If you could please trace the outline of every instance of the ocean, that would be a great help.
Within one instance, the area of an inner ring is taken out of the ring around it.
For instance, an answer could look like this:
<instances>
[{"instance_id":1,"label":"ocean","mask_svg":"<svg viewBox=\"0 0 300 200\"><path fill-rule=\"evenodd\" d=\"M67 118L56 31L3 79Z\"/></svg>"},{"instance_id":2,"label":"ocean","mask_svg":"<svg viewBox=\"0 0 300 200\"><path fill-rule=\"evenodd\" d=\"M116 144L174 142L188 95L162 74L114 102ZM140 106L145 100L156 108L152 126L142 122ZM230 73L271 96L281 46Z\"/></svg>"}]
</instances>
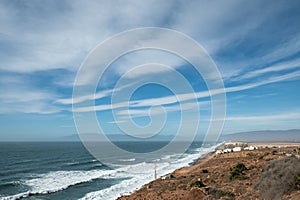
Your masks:
<instances>
[{"instance_id":1,"label":"ocean","mask_svg":"<svg viewBox=\"0 0 300 200\"><path fill-rule=\"evenodd\" d=\"M84 200L97 199L113 199L139 188L154 179L154 166L153 162L139 158L133 158L119 159L118 165L113 169L107 165L103 164L92 156L85 148L81 142L2 142L0 145L0 200L26 199L30 200L45 199L80 199ZM167 174L180 167L189 165L196 159L214 150L217 146L208 145L201 147L202 142L194 142L185 153L175 160L171 156L175 156L174 152L166 152L156 163L157 177ZM138 152L150 148L159 148L166 144L162 142L143 142L119 142L119 145Z\"/></svg>"}]
</instances>

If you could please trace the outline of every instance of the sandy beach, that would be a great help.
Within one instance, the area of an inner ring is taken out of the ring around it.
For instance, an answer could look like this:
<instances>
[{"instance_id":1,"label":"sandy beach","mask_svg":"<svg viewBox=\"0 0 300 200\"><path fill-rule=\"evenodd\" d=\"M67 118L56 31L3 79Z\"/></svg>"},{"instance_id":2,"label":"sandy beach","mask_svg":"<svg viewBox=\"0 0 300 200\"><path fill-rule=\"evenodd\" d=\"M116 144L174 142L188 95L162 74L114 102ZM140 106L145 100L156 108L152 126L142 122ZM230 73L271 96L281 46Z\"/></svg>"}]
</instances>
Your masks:
<instances>
[{"instance_id":1,"label":"sandy beach","mask_svg":"<svg viewBox=\"0 0 300 200\"><path fill-rule=\"evenodd\" d=\"M262 178L266 167L271 162L276 161L285 162L289 159L299 163L299 152L300 143L260 143L249 143L247 144L259 148L251 151L247 150L222 154L211 153L196 161L194 165L181 168L176 170L171 174L157 179L145 185L138 190L127 196L118 197L118 200L167 199L255 199L300 199L300 190L296 188L287 192L283 191L274 191L270 186L270 191L262 192L261 187ZM236 168L239 163L246 167L239 175L235 177L232 171ZM217 149L223 149L227 148L226 144ZM297 164L296 169L300 168ZM279 184L285 184L284 182Z\"/></svg>"}]
</instances>

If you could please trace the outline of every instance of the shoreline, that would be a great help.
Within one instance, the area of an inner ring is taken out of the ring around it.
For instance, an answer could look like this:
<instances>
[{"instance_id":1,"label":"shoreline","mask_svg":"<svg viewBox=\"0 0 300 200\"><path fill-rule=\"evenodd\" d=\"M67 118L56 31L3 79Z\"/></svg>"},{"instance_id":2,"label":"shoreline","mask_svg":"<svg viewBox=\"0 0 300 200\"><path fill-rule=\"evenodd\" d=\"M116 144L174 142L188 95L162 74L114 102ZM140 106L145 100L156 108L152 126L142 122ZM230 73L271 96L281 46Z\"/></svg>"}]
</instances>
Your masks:
<instances>
[{"instance_id":1,"label":"shoreline","mask_svg":"<svg viewBox=\"0 0 300 200\"><path fill-rule=\"evenodd\" d=\"M192 158L187 159L185 158L183 163L178 165L179 166L172 166L174 167L166 170L158 170L157 173L158 174L156 179L154 179L155 174L147 175L147 177L153 177L145 181L141 181L141 184L136 184L134 185L129 189L125 191L121 190L120 193L115 195L112 199L117 199L121 198L125 196L129 196L141 189L146 185L152 182L160 179L165 176L169 174L171 174L178 170L183 168L192 166L199 162L201 160L203 160L207 158L207 156L212 154L219 146L223 145L223 143L219 143L209 147L200 147L196 149L203 149L204 151L193 154L187 154L187 157L192 156ZM135 183L138 183L140 181L134 180ZM93 196L97 196L96 192ZM191 155L196 155L194 156Z\"/></svg>"},{"instance_id":2,"label":"shoreline","mask_svg":"<svg viewBox=\"0 0 300 200\"><path fill-rule=\"evenodd\" d=\"M142 185L141 187L128 192L124 193L120 196L115 199L117 200L121 200L125 197L129 197L131 196L140 190L144 187L148 187L146 186L152 183L163 178L161 177L165 177L170 174L181 174L185 173L185 169L186 170L194 168L192 167L201 163L205 163L211 159L214 155L216 150L221 147L224 146L224 142L221 143L217 144L216 144L214 149L213 150L209 152L204 154L188 163L186 166L180 167L173 170L172 171L172 172L165 174L153 180Z\"/></svg>"},{"instance_id":3,"label":"shoreline","mask_svg":"<svg viewBox=\"0 0 300 200\"><path fill-rule=\"evenodd\" d=\"M209 195L208 188L191 188L190 185L197 180L203 181L206 186L208 182L215 182L209 179L216 175L210 172L210 170L216 171L217 175L223 173L221 177L228 177L228 172L224 174L224 172L218 171L217 166L221 167L227 164L227 172L234 163L233 161L238 162L242 161L245 162L250 162L250 159L246 159L252 154L262 155L254 160L251 158L254 164L257 164L260 172L262 166L265 162L259 161L260 157L273 151L285 152L286 150L298 148L300 147L300 142L248 142L247 145L257 146L259 150L249 151L243 150L239 152L235 152L218 155L216 154L216 150L225 148L228 143L223 143L216 147L214 151L208 153L203 155L193 161L193 165L181 167L166 175L158 178L144 185L140 188L127 195L122 196L117 198L117 200L144 199L187 199L196 198L201 199ZM225 183L224 188L228 190L226 185L230 185L226 179L220 181ZM254 197L259 199L257 193L253 192L251 188L246 189L252 192ZM265 160L277 159L277 157L283 157L279 155L273 155L274 158L269 158ZM167 176L171 173L172 177L166 178L162 178ZM234 194L234 190L232 191L228 191L228 194ZM208 174L204 173L204 169L208 171ZM220 187L219 182L215 186ZM222 162L224 158L227 162ZM234 144L239 142L230 142ZM253 183L248 182L251 186Z\"/></svg>"}]
</instances>

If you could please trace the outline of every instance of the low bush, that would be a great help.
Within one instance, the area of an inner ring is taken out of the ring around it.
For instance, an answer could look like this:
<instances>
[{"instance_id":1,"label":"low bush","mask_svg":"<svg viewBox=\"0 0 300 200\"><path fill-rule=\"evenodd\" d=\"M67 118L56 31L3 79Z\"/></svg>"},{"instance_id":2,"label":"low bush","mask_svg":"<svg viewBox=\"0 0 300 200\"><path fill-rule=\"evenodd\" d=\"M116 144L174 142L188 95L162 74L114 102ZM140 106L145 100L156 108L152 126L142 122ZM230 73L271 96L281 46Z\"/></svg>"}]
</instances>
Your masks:
<instances>
[{"instance_id":1,"label":"low bush","mask_svg":"<svg viewBox=\"0 0 300 200\"><path fill-rule=\"evenodd\" d=\"M229 191L225 191L220 189L214 188L209 188L208 193L212 198L213 196L213 199L219 199L223 197L228 197L228 199L234 199L234 195L235 197L234 193L233 193Z\"/></svg>"},{"instance_id":2,"label":"low bush","mask_svg":"<svg viewBox=\"0 0 300 200\"><path fill-rule=\"evenodd\" d=\"M276 199L281 199L284 194L288 194L295 190L299 189L300 183L300 160L294 157L286 157L286 158L279 160L270 161L264 166L263 171L260 177L253 187L258 190L261 197L267 200Z\"/></svg>"},{"instance_id":3,"label":"low bush","mask_svg":"<svg viewBox=\"0 0 300 200\"><path fill-rule=\"evenodd\" d=\"M251 169L257 168L255 165L251 165L249 168L249 170L253 170Z\"/></svg>"},{"instance_id":4,"label":"low bush","mask_svg":"<svg viewBox=\"0 0 300 200\"><path fill-rule=\"evenodd\" d=\"M191 188L196 187L196 188L205 187L205 185L201 180L197 180L192 183L190 185Z\"/></svg>"},{"instance_id":5,"label":"low bush","mask_svg":"<svg viewBox=\"0 0 300 200\"><path fill-rule=\"evenodd\" d=\"M229 178L231 181L235 179L238 179L243 180L247 178L244 174L243 172L248 169L246 167L243 163L238 163L238 164L231 168L230 169L230 174Z\"/></svg>"}]
</instances>

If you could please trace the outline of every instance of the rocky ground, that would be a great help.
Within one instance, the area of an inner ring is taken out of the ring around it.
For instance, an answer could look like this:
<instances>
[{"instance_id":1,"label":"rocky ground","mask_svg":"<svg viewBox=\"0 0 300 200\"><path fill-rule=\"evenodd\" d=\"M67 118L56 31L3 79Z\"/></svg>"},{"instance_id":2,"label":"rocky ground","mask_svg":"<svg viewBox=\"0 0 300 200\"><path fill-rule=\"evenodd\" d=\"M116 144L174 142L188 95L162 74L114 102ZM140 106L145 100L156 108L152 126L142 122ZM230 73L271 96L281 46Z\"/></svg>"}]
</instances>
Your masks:
<instances>
[{"instance_id":1,"label":"rocky ground","mask_svg":"<svg viewBox=\"0 0 300 200\"><path fill-rule=\"evenodd\" d=\"M162 179L160 178L145 185L140 189L127 196L123 196L117 199L120 200L136 200L183 199L189 200L198 199L263 199L259 190L253 187L258 181L263 171L265 165L270 161L284 159L291 154L298 154L299 147L284 147L280 148L260 148L259 150L235 152L226 154L216 155L212 153L205 158L197 162L195 165L178 169L173 172L174 177L170 179ZM239 163L244 164L247 169L242 172L241 176L231 177L230 171ZM278 199L300 199L300 190L299 189L291 190L289 193L279 197Z\"/></svg>"}]
</instances>

